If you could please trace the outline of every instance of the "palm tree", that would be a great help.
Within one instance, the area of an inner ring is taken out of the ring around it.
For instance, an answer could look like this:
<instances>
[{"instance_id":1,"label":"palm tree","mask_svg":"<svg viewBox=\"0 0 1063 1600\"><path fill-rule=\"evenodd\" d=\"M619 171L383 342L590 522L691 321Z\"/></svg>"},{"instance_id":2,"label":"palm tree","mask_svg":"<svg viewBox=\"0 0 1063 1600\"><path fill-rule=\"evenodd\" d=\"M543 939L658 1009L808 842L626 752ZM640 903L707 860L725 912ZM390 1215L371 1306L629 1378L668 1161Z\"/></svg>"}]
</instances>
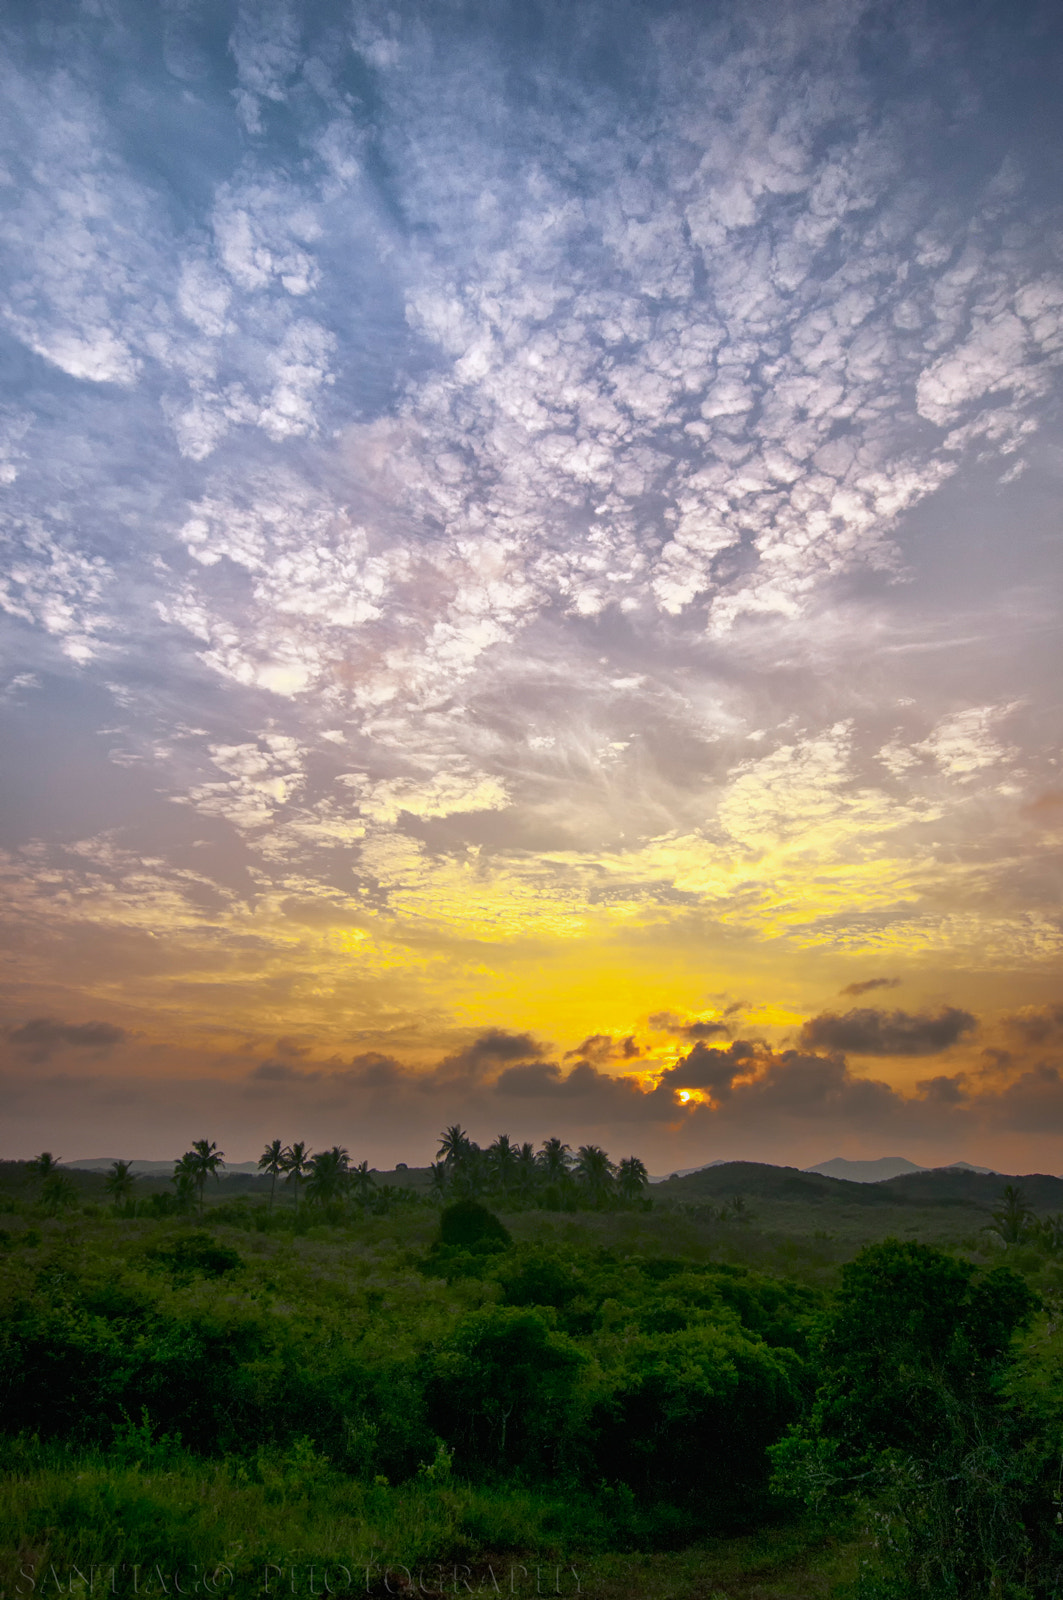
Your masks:
<instances>
[{"instance_id":1,"label":"palm tree","mask_svg":"<svg viewBox=\"0 0 1063 1600\"><path fill-rule=\"evenodd\" d=\"M111 1197L114 1210L117 1212L119 1205L129 1199L135 1182L135 1176L131 1170L132 1166L130 1161L115 1160L105 1177L105 1190Z\"/></svg>"},{"instance_id":2,"label":"palm tree","mask_svg":"<svg viewBox=\"0 0 1063 1600\"><path fill-rule=\"evenodd\" d=\"M648 1183L648 1173L646 1167L639 1158L632 1156L621 1161L618 1170L617 1188L622 1199L628 1202L640 1200Z\"/></svg>"},{"instance_id":3,"label":"palm tree","mask_svg":"<svg viewBox=\"0 0 1063 1600\"><path fill-rule=\"evenodd\" d=\"M1023 1193L1017 1186L1009 1185L1002 1191L1000 1208L992 1213L994 1220L992 1227L1006 1245L1020 1244L1028 1233L1034 1214Z\"/></svg>"},{"instance_id":4,"label":"palm tree","mask_svg":"<svg viewBox=\"0 0 1063 1600\"><path fill-rule=\"evenodd\" d=\"M441 1158L448 1169L461 1163L471 1148L471 1143L467 1132L456 1124L445 1129L441 1135L437 1158Z\"/></svg>"},{"instance_id":5,"label":"palm tree","mask_svg":"<svg viewBox=\"0 0 1063 1600\"><path fill-rule=\"evenodd\" d=\"M489 1168L497 1183L503 1197L507 1196L511 1180L515 1175L519 1154L508 1135L504 1133L499 1135L486 1152Z\"/></svg>"},{"instance_id":6,"label":"palm tree","mask_svg":"<svg viewBox=\"0 0 1063 1600\"><path fill-rule=\"evenodd\" d=\"M367 1161L363 1160L350 1172L350 1183L356 1199L361 1205L367 1205L376 1186L374 1178Z\"/></svg>"},{"instance_id":7,"label":"palm tree","mask_svg":"<svg viewBox=\"0 0 1063 1600\"><path fill-rule=\"evenodd\" d=\"M323 1206L331 1204L341 1196L346 1183L349 1166L349 1152L345 1149L334 1145L330 1150L319 1153L310 1158L310 1176L307 1185L307 1202L317 1202Z\"/></svg>"},{"instance_id":8,"label":"palm tree","mask_svg":"<svg viewBox=\"0 0 1063 1600\"><path fill-rule=\"evenodd\" d=\"M299 1199L299 1186L312 1171L311 1160L305 1142L300 1141L286 1148L283 1154L283 1170L286 1176L284 1181L293 1183L295 1194L295 1204L298 1211Z\"/></svg>"},{"instance_id":9,"label":"palm tree","mask_svg":"<svg viewBox=\"0 0 1063 1600\"><path fill-rule=\"evenodd\" d=\"M181 1159L190 1163L199 1198L199 1211L203 1212L203 1191L207 1177L212 1174L218 1182L218 1168L225 1165L222 1152L218 1150L215 1142L204 1139L193 1141L192 1149Z\"/></svg>"},{"instance_id":10,"label":"palm tree","mask_svg":"<svg viewBox=\"0 0 1063 1600\"><path fill-rule=\"evenodd\" d=\"M526 1199L533 1193L539 1173L534 1147L530 1142L523 1142L517 1151L516 1172L516 1181L519 1192Z\"/></svg>"},{"instance_id":11,"label":"palm tree","mask_svg":"<svg viewBox=\"0 0 1063 1600\"><path fill-rule=\"evenodd\" d=\"M59 1165L60 1158L56 1157L50 1152L44 1151L38 1156L32 1159L28 1164L30 1170L43 1186L47 1179L55 1172Z\"/></svg>"},{"instance_id":12,"label":"palm tree","mask_svg":"<svg viewBox=\"0 0 1063 1600\"><path fill-rule=\"evenodd\" d=\"M274 1201L275 1189L277 1178L284 1170L284 1148L280 1139L276 1139L266 1146L257 1164L259 1170L264 1172L271 1177L271 1187L268 1208L271 1212Z\"/></svg>"},{"instance_id":13,"label":"palm tree","mask_svg":"<svg viewBox=\"0 0 1063 1600\"><path fill-rule=\"evenodd\" d=\"M45 1179L42 1186L42 1200L54 1214L62 1208L74 1205L78 1199L77 1187L67 1174L53 1168Z\"/></svg>"},{"instance_id":14,"label":"palm tree","mask_svg":"<svg viewBox=\"0 0 1063 1600\"><path fill-rule=\"evenodd\" d=\"M570 1146L555 1137L545 1141L540 1149L538 1160L546 1182L561 1183L570 1171Z\"/></svg>"},{"instance_id":15,"label":"palm tree","mask_svg":"<svg viewBox=\"0 0 1063 1600\"><path fill-rule=\"evenodd\" d=\"M430 1175L433 1194L440 1199L445 1196L448 1188L448 1174L446 1166L442 1160L430 1163Z\"/></svg>"},{"instance_id":16,"label":"palm tree","mask_svg":"<svg viewBox=\"0 0 1063 1600\"><path fill-rule=\"evenodd\" d=\"M175 1189L175 1197L179 1209L185 1211L191 1207L196 1188L197 1178L196 1158L192 1152L187 1152L175 1164L171 1181Z\"/></svg>"},{"instance_id":17,"label":"palm tree","mask_svg":"<svg viewBox=\"0 0 1063 1600\"><path fill-rule=\"evenodd\" d=\"M587 1191L594 1205L600 1207L613 1192L615 1169L606 1152L600 1146L586 1145L579 1148L575 1163L575 1171L579 1181Z\"/></svg>"}]
</instances>

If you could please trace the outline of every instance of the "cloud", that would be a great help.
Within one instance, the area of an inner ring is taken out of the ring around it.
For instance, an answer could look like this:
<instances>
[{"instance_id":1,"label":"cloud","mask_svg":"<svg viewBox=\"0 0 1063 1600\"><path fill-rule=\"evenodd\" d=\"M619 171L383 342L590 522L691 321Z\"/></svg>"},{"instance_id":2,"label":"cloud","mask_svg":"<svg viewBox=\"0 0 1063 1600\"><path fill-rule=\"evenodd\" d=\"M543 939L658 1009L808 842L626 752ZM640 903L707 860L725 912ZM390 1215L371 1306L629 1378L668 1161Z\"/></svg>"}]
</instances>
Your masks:
<instances>
[{"instance_id":1,"label":"cloud","mask_svg":"<svg viewBox=\"0 0 1063 1600\"><path fill-rule=\"evenodd\" d=\"M708 1092L714 1101L719 1101L730 1095L734 1080L756 1071L757 1057L756 1047L743 1041L735 1041L726 1049L709 1048L700 1040L684 1059L662 1072L658 1080L658 1090L698 1090Z\"/></svg>"},{"instance_id":2,"label":"cloud","mask_svg":"<svg viewBox=\"0 0 1063 1600\"><path fill-rule=\"evenodd\" d=\"M867 1055L907 1057L934 1054L946 1050L978 1026L977 1019L970 1013L949 1005L936 1014L910 1014L899 1011L885 1012L869 1008L860 1008L844 1014L824 1013L806 1022L801 1031L801 1042L807 1046Z\"/></svg>"},{"instance_id":3,"label":"cloud","mask_svg":"<svg viewBox=\"0 0 1063 1600\"><path fill-rule=\"evenodd\" d=\"M479 1075L506 1062L527 1060L541 1057L544 1048L529 1032L515 1033L501 1028L487 1030L465 1048L445 1058L436 1070L439 1074L466 1073Z\"/></svg>"},{"instance_id":4,"label":"cloud","mask_svg":"<svg viewBox=\"0 0 1063 1600\"><path fill-rule=\"evenodd\" d=\"M901 980L896 978L878 977L865 980L855 981L847 985L838 992L856 997L879 988L893 988L900 985Z\"/></svg>"},{"instance_id":5,"label":"cloud","mask_svg":"<svg viewBox=\"0 0 1063 1600\"><path fill-rule=\"evenodd\" d=\"M102 1054L127 1041L130 1036L125 1029L106 1022L94 1021L77 1024L65 1023L51 1018L39 1017L8 1029L7 1036L16 1049L27 1054L30 1060L37 1062L44 1061L57 1051L69 1048L87 1050Z\"/></svg>"},{"instance_id":6,"label":"cloud","mask_svg":"<svg viewBox=\"0 0 1063 1600\"><path fill-rule=\"evenodd\" d=\"M638 1058L642 1053L633 1036L629 1035L618 1038L607 1034L596 1034L588 1037L580 1045L565 1053L565 1060L582 1058L597 1066L602 1066L611 1061L623 1061Z\"/></svg>"},{"instance_id":7,"label":"cloud","mask_svg":"<svg viewBox=\"0 0 1063 1600\"><path fill-rule=\"evenodd\" d=\"M727 1023L715 1019L699 1020L685 1020L673 1012L664 1011L651 1014L648 1019L650 1028L678 1037L693 1040L703 1040L715 1037L730 1037L731 1030ZM738 1010L743 1008L739 1006L728 1010Z\"/></svg>"},{"instance_id":8,"label":"cloud","mask_svg":"<svg viewBox=\"0 0 1063 1600\"><path fill-rule=\"evenodd\" d=\"M1063 1041L1063 1003L1038 1007L1029 1007L1005 1017L1004 1026L1028 1045L1037 1046L1050 1042Z\"/></svg>"}]
</instances>

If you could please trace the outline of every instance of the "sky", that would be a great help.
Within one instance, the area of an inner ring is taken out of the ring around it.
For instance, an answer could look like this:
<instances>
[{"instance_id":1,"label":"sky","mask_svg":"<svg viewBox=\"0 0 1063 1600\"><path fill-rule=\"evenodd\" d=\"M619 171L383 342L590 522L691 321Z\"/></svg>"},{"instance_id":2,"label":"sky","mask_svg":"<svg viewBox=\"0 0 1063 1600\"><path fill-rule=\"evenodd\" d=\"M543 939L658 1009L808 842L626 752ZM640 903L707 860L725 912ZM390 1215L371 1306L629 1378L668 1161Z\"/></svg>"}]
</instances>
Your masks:
<instances>
[{"instance_id":1,"label":"sky","mask_svg":"<svg viewBox=\"0 0 1063 1600\"><path fill-rule=\"evenodd\" d=\"M805 1165L843 1154L1063 1173L1063 805L1060 592L1063 471L1063 17L1054 3L971 0L675 0L404 0L12 0L0 25L0 1156L170 1158L204 1135L245 1161L272 1139L344 1146L376 1167L429 1161L443 1126L637 1153L655 1173L727 1158Z\"/></svg>"}]
</instances>

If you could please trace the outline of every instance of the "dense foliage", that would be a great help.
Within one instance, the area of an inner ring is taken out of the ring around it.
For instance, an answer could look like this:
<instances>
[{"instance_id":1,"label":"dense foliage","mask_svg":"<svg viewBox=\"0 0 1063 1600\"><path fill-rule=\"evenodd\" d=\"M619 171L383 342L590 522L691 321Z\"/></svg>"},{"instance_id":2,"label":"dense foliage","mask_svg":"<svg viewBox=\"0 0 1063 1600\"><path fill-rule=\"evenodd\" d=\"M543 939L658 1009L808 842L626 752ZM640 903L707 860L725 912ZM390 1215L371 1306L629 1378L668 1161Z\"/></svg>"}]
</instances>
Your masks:
<instances>
[{"instance_id":1,"label":"dense foliage","mask_svg":"<svg viewBox=\"0 0 1063 1600\"><path fill-rule=\"evenodd\" d=\"M304 1193L282 1224L271 1196L200 1207L218 1150L203 1140L184 1212L150 1221L129 1202L128 1171L110 1173L110 1208L54 1204L55 1161L34 1164L32 1203L10 1203L12 1226L0 1232L0 1427L7 1436L6 1536L37 1559L136 1562L152 1550L194 1545L192 1507L208 1492L227 1509L229 1537L268 1561L302 1548L334 1555L340 1525L375 1548L387 1527L401 1530L407 1556L438 1560L483 1550L666 1548L793 1522L864 1538L863 1594L1044 1600L1063 1589L1060 1440L1063 1436L1063 1339L1052 1314L1052 1241L1016 1194L1005 1198L984 1260L893 1238L864 1247L826 1285L719 1259L719 1250L664 1251L683 1226L603 1188L596 1191L564 1158L565 1182L582 1185L582 1217L549 1216L513 1191L501 1217L459 1181L439 1195L369 1204L334 1190L302 1150ZM732 1206L728 1228L754 1252L747 1210ZM1049 1294L1047 1313L1027 1280Z\"/></svg>"}]
</instances>

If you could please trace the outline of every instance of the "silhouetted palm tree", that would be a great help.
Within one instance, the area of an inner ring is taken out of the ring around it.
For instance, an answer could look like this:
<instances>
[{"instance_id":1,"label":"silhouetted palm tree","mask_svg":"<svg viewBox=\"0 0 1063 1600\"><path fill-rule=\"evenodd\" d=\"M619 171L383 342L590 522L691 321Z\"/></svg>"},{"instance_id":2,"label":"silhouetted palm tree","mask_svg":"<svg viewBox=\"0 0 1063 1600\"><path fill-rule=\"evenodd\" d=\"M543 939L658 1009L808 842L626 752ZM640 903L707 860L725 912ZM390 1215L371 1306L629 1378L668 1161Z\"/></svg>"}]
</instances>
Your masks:
<instances>
[{"instance_id":1,"label":"silhouetted palm tree","mask_svg":"<svg viewBox=\"0 0 1063 1600\"><path fill-rule=\"evenodd\" d=\"M516 1174L516 1183L519 1193L526 1198L534 1192L539 1175L539 1169L533 1145L529 1142L523 1142L517 1151Z\"/></svg>"},{"instance_id":2,"label":"silhouetted palm tree","mask_svg":"<svg viewBox=\"0 0 1063 1600\"><path fill-rule=\"evenodd\" d=\"M446 1128L441 1135L437 1158L442 1160L447 1168L460 1164L471 1148L471 1143L467 1132L456 1124Z\"/></svg>"},{"instance_id":3,"label":"silhouetted palm tree","mask_svg":"<svg viewBox=\"0 0 1063 1600\"><path fill-rule=\"evenodd\" d=\"M219 1151L215 1142L204 1139L193 1141L192 1149L181 1159L189 1164L198 1192L200 1213L203 1209L203 1193L206 1180L209 1175L213 1175L218 1181L218 1168L224 1165L223 1152Z\"/></svg>"},{"instance_id":4,"label":"silhouetted palm tree","mask_svg":"<svg viewBox=\"0 0 1063 1600\"><path fill-rule=\"evenodd\" d=\"M552 1183L559 1183L568 1175L570 1168L570 1146L555 1137L547 1140L542 1145L537 1158L546 1181Z\"/></svg>"},{"instance_id":5,"label":"silhouetted palm tree","mask_svg":"<svg viewBox=\"0 0 1063 1600\"><path fill-rule=\"evenodd\" d=\"M592 1145L580 1146L577 1154L574 1169L579 1182L586 1190L594 1205L601 1206L610 1196L613 1190L615 1169L606 1152L600 1147Z\"/></svg>"},{"instance_id":6,"label":"silhouetted palm tree","mask_svg":"<svg viewBox=\"0 0 1063 1600\"><path fill-rule=\"evenodd\" d=\"M52 1175L59 1166L60 1158L56 1157L50 1152L45 1151L28 1163L29 1169L42 1184Z\"/></svg>"},{"instance_id":7,"label":"silhouetted palm tree","mask_svg":"<svg viewBox=\"0 0 1063 1600\"><path fill-rule=\"evenodd\" d=\"M170 1181L174 1185L176 1202L181 1211L189 1209L194 1201L196 1186L196 1175L195 1158L192 1152L188 1152L175 1163L173 1174Z\"/></svg>"},{"instance_id":8,"label":"silhouetted palm tree","mask_svg":"<svg viewBox=\"0 0 1063 1600\"><path fill-rule=\"evenodd\" d=\"M361 1205L367 1205L376 1187L374 1178L367 1161L363 1160L350 1172L350 1183L356 1199Z\"/></svg>"},{"instance_id":9,"label":"silhouetted palm tree","mask_svg":"<svg viewBox=\"0 0 1063 1600\"><path fill-rule=\"evenodd\" d=\"M335 1146L310 1158L311 1169L306 1191L308 1201L328 1205L340 1199L346 1187L349 1164L349 1154L346 1149Z\"/></svg>"},{"instance_id":10,"label":"silhouetted palm tree","mask_svg":"<svg viewBox=\"0 0 1063 1600\"><path fill-rule=\"evenodd\" d=\"M629 1202L640 1200L648 1183L648 1173L646 1167L639 1158L633 1156L620 1161L617 1173L617 1190L622 1199Z\"/></svg>"},{"instance_id":11,"label":"silhouetted palm tree","mask_svg":"<svg viewBox=\"0 0 1063 1600\"><path fill-rule=\"evenodd\" d=\"M299 1187L311 1171L311 1160L305 1142L300 1141L286 1148L283 1154L283 1169L285 1173L285 1181L292 1183L295 1193L296 1210L299 1204Z\"/></svg>"},{"instance_id":12,"label":"silhouetted palm tree","mask_svg":"<svg viewBox=\"0 0 1063 1600\"><path fill-rule=\"evenodd\" d=\"M503 1196L507 1196L515 1175L519 1157L517 1148L513 1144L508 1134L503 1133L498 1136L486 1153L489 1170Z\"/></svg>"},{"instance_id":13,"label":"silhouetted palm tree","mask_svg":"<svg viewBox=\"0 0 1063 1600\"><path fill-rule=\"evenodd\" d=\"M132 1165L130 1161L114 1160L105 1178L105 1190L111 1197L114 1210L117 1211L120 1204L128 1200L132 1192L136 1180L132 1170Z\"/></svg>"},{"instance_id":14,"label":"silhouetted palm tree","mask_svg":"<svg viewBox=\"0 0 1063 1600\"><path fill-rule=\"evenodd\" d=\"M266 1146L257 1164L259 1170L271 1176L271 1187L269 1201L269 1209L271 1212L274 1201L275 1189L277 1178L285 1169L284 1164L284 1148L280 1139L276 1139Z\"/></svg>"}]
</instances>

